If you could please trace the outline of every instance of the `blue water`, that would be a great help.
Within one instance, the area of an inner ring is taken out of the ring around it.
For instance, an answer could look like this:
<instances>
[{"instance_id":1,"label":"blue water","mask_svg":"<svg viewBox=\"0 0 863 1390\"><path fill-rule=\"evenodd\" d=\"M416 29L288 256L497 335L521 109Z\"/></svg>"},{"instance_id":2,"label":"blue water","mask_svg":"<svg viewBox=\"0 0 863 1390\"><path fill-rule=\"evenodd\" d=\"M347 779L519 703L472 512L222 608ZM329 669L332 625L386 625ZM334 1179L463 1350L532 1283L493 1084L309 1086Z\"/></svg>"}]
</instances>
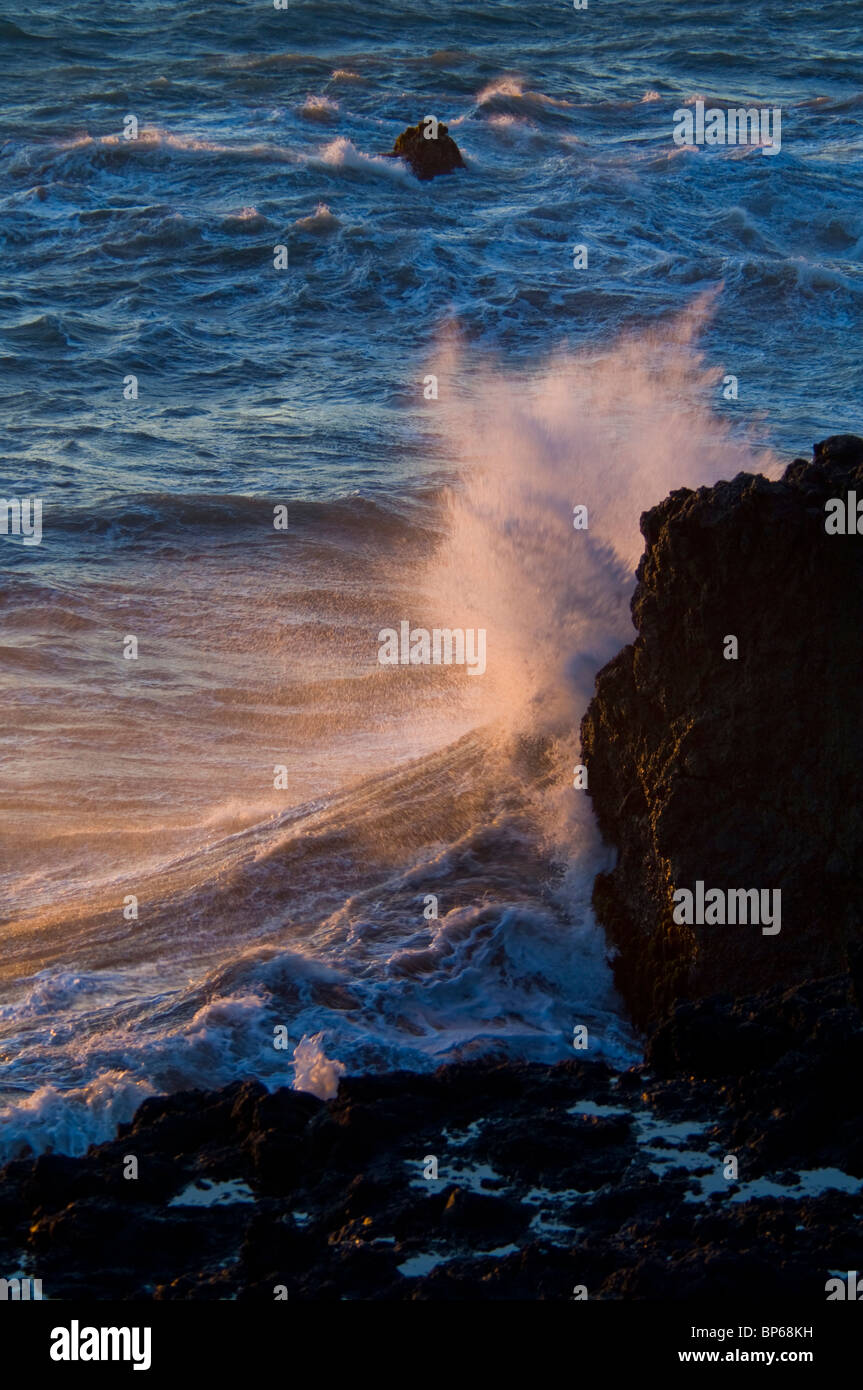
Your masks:
<instances>
[{"instance_id":1,"label":"blue water","mask_svg":"<svg viewBox=\"0 0 863 1390\"><path fill-rule=\"evenodd\" d=\"M259 3L73 4L2 8L0 496L41 498L45 531L38 547L0 536L0 682L3 688L4 948L0 982L8 1141L73 1147L109 1131L146 1091L258 1073L282 1080L286 1061L268 1043L276 1023L348 1066L420 1065L496 1045L525 1055L566 1056L573 1023L596 1022L597 1046L621 1061L633 1054L588 902L601 851L585 809L564 800L577 723L595 671L630 635L626 613L640 512L674 487L760 464L771 472L828 433L858 430L863 62L855 4L779 5L492 3ZM492 696L436 679L380 685L377 628L418 612L455 622L469 600L507 661ZM711 104L781 107L783 148L676 149L672 113L700 97ZM384 154L402 129L430 113L449 124L468 169L424 185ZM598 502L599 550L572 560L565 513L579 498ZM557 773L538 791L517 750L540 731ZM436 876L448 887L439 923L425 921L421 904ZM149 904L135 923L121 917L128 892ZM290 506L288 535L272 530L274 504ZM289 792L273 794L274 765L290 767ZM137 664L121 658L127 633L142 644ZM423 395L427 373L440 375L441 400ZM588 267L573 268L574 245L588 246ZM288 269L274 269L275 247L288 247Z\"/></svg>"}]
</instances>

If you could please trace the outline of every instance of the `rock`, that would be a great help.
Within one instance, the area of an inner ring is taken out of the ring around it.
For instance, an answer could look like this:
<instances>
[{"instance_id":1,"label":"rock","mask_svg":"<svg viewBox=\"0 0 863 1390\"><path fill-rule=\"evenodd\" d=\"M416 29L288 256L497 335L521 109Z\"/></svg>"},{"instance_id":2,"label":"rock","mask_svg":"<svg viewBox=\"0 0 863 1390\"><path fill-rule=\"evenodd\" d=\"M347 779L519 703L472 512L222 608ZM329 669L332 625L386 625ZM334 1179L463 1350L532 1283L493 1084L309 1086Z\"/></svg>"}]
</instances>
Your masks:
<instances>
[{"instance_id":1,"label":"rock","mask_svg":"<svg viewBox=\"0 0 863 1390\"><path fill-rule=\"evenodd\" d=\"M284 1286L291 1300L571 1300L581 1284L593 1298L718 1297L733 1290L759 1290L769 1267L774 1292L821 1297L829 1269L863 1268L863 1194L835 1191L812 1199L796 1183L796 1174L813 1166L863 1175L863 1126L852 1078L863 1065L863 1022L847 975L742 1000L718 997L679 1005L650 1041L650 1070L633 1066L616 1086L606 1066L574 1060L555 1065L491 1060L444 1065L431 1076L402 1073L343 1078L338 1097L326 1103L285 1089L271 1094L253 1086L159 1098L143 1104L122 1137L74 1159L55 1155L11 1162L0 1174L0 1257L13 1269L27 1249L51 1299L274 1302L276 1286ZM230 1187L199 1205L167 1197L216 1163ZM697 1180L731 1151L741 1157L740 1180L704 1198ZM787 1197L728 1201L752 1180L765 1175L789 1188ZM120 1159L133 1146L142 1155L139 1180L123 1180ZM727 1052L737 1029L752 1044L752 1054ZM439 1160L438 1176L424 1172L429 1153Z\"/></svg>"},{"instance_id":2,"label":"rock","mask_svg":"<svg viewBox=\"0 0 863 1390\"><path fill-rule=\"evenodd\" d=\"M98 1196L75 1200L61 1212L45 1215L37 1213L29 1234L28 1244L46 1270L65 1277L68 1267L85 1267L94 1257L102 1269L122 1278L144 1265L162 1273L190 1259L200 1259L216 1241L218 1223L224 1219L224 1212L208 1213L208 1222L143 1211Z\"/></svg>"},{"instance_id":3,"label":"rock","mask_svg":"<svg viewBox=\"0 0 863 1390\"><path fill-rule=\"evenodd\" d=\"M654 1024L676 1000L797 984L844 971L863 934L863 915L857 891L863 848L863 805L855 771L863 756L863 724L857 712L863 672L863 539L825 533L825 503L854 489L863 500L863 439L836 435L816 445L813 463L795 460L778 482L743 474L709 488L678 490L640 518L646 545L631 606L638 637L602 670L582 725L583 759L601 833L619 851L615 870L596 879L594 907L616 949L615 977L638 1025ZM781 890L781 933L763 936L759 925L687 925L674 923L672 892L700 881L707 887ZM738 660L724 659L725 637L738 638Z\"/></svg>"},{"instance_id":4,"label":"rock","mask_svg":"<svg viewBox=\"0 0 863 1390\"><path fill-rule=\"evenodd\" d=\"M523 1233L529 1224L530 1218L527 1209L509 1199L468 1191L456 1186L451 1192L441 1215L442 1230L471 1248L482 1249L506 1246Z\"/></svg>"},{"instance_id":5,"label":"rock","mask_svg":"<svg viewBox=\"0 0 863 1390\"><path fill-rule=\"evenodd\" d=\"M541 1111L530 1115L507 1116L488 1124L483 1139L483 1151L494 1170L508 1177L513 1176L535 1185L556 1190L575 1188L584 1191L599 1187L611 1177L621 1176L629 1161L626 1145L631 1136L628 1116L610 1117L561 1113L549 1115Z\"/></svg>"},{"instance_id":6,"label":"rock","mask_svg":"<svg viewBox=\"0 0 863 1390\"><path fill-rule=\"evenodd\" d=\"M789 992L778 989L736 1000L726 996L713 996L703 1000L678 1003L647 1039L646 1058L651 1069L666 1078L686 1071L703 1077L744 1076L753 1071L769 1074L771 1087L775 1086L775 1076L770 1073L789 1053L803 1049L812 1063L834 1045L826 1039L825 1020L843 1017L849 1032L835 1043L837 1047L856 1047L851 1038L863 1036L858 1017L851 1010L850 980L844 975L828 981L807 984Z\"/></svg>"},{"instance_id":7,"label":"rock","mask_svg":"<svg viewBox=\"0 0 863 1390\"><path fill-rule=\"evenodd\" d=\"M321 1257L322 1242L316 1242L311 1233L300 1230L289 1213L279 1214L278 1210L268 1210L253 1217L247 1228L240 1256L243 1272L249 1281L265 1281L271 1279L273 1283L285 1282L294 1278Z\"/></svg>"},{"instance_id":8,"label":"rock","mask_svg":"<svg viewBox=\"0 0 863 1390\"><path fill-rule=\"evenodd\" d=\"M267 1193L286 1193L292 1191L301 1175L308 1168L309 1154L305 1137L309 1122L320 1113L325 1113L323 1102L311 1095L282 1088L275 1092L257 1097L248 1118L249 1132L242 1143L251 1163L251 1174L261 1191Z\"/></svg>"},{"instance_id":9,"label":"rock","mask_svg":"<svg viewBox=\"0 0 863 1390\"><path fill-rule=\"evenodd\" d=\"M856 468L863 464L863 440L856 435L834 435L814 445L814 460L817 465L835 464L844 468Z\"/></svg>"},{"instance_id":10,"label":"rock","mask_svg":"<svg viewBox=\"0 0 863 1390\"><path fill-rule=\"evenodd\" d=\"M446 124L438 123L435 137L427 138L425 131L433 129L427 121L407 128L397 137L393 149L387 156L405 159L418 179L425 181L466 166L456 142L449 134Z\"/></svg>"},{"instance_id":11,"label":"rock","mask_svg":"<svg viewBox=\"0 0 863 1390\"><path fill-rule=\"evenodd\" d=\"M863 1012L863 942L854 942L849 949L849 968L852 984L853 997L859 1009Z\"/></svg>"},{"instance_id":12,"label":"rock","mask_svg":"<svg viewBox=\"0 0 863 1390\"><path fill-rule=\"evenodd\" d=\"M139 1152L151 1147L164 1154L179 1154L198 1149L203 1143L230 1144L245 1129L256 1106L266 1094L265 1088L257 1081L232 1083L218 1092L186 1091L167 1096L155 1096L143 1101L131 1123L120 1127L119 1135L127 1140L131 1152Z\"/></svg>"}]
</instances>

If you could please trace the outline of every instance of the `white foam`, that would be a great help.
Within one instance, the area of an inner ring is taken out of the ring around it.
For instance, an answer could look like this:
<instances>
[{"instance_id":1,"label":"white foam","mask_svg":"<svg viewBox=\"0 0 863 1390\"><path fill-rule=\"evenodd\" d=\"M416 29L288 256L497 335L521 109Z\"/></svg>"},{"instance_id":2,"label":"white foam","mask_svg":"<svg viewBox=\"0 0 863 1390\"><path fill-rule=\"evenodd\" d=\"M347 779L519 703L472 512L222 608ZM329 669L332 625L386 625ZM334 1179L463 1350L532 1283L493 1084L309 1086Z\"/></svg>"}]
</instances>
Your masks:
<instances>
[{"instance_id":1,"label":"white foam","mask_svg":"<svg viewBox=\"0 0 863 1390\"><path fill-rule=\"evenodd\" d=\"M323 1048L323 1033L321 1032L311 1037L303 1036L294 1050L294 1089L312 1094L323 1100L332 1099L338 1093L339 1078L346 1071L345 1064L335 1059L327 1058Z\"/></svg>"},{"instance_id":2,"label":"white foam","mask_svg":"<svg viewBox=\"0 0 863 1390\"><path fill-rule=\"evenodd\" d=\"M413 175L402 159L386 157L382 155L368 155L357 149L352 140L342 136L329 143L318 155L311 157L309 162L333 169L368 173L401 181L413 180Z\"/></svg>"}]
</instances>

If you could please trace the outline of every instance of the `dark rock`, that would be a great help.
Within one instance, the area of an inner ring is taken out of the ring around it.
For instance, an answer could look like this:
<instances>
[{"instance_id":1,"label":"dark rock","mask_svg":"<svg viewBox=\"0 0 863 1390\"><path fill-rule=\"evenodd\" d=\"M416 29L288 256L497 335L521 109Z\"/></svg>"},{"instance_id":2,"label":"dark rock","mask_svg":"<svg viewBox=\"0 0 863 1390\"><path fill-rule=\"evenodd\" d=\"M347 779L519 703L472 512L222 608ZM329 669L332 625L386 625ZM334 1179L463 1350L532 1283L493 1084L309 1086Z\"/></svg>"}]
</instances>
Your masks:
<instances>
[{"instance_id":1,"label":"dark rock","mask_svg":"<svg viewBox=\"0 0 863 1390\"><path fill-rule=\"evenodd\" d=\"M192 1273L184 1274L168 1283L156 1285L152 1295L154 1301L221 1301L231 1298L236 1289L227 1270L219 1270L213 1273ZM272 1300L273 1294L271 1289L268 1296Z\"/></svg>"},{"instance_id":2,"label":"dark rock","mask_svg":"<svg viewBox=\"0 0 863 1390\"><path fill-rule=\"evenodd\" d=\"M247 1118L250 1130L242 1143L251 1165L251 1178L263 1193L285 1193L293 1191L311 1161L312 1150L306 1136L311 1121L327 1113L322 1102L314 1096L285 1089L258 1097Z\"/></svg>"},{"instance_id":3,"label":"dark rock","mask_svg":"<svg viewBox=\"0 0 863 1390\"><path fill-rule=\"evenodd\" d=\"M863 943L854 943L850 946L848 956L849 969L852 986L853 998L859 1010L863 1011Z\"/></svg>"},{"instance_id":4,"label":"dark rock","mask_svg":"<svg viewBox=\"0 0 863 1390\"><path fill-rule=\"evenodd\" d=\"M141 1104L130 1126L120 1126L120 1137L128 1140L129 1151L135 1153L151 1148L164 1153L178 1154L198 1149L204 1143L228 1143L245 1130L255 1106L267 1093L259 1082L236 1082L215 1093L196 1090L149 1098Z\"/></svg>"},{"instance_id":5,"label":"dark rock","mask_svg":"<svg viewBox=\"0 0 863 1390\"><path fill-rule=\"evenodd\" d=\"M424 181L466 166L456 142L449 134L446 124L438 123L436 136L427 138L426 133L434 128L424 121L414 126L407 127L398 137L388 157L398 157L405 160L419 179Z\"/></svg>"},{"instance_id":6,"label":"dark rock","mask_svg":"<svg viewBox=\"0 0 863 1390\"><path fill-rule=\"evenodd\" d=\"M607 1068L574 1061L555 1066L489 1061L441 1067L433 1076L346 1077L337 1099L326 1103L293 1092L238 1089L165 1098L143 1105L122 1137L77 1159L51 1155L13 1162L0 1175L0 1213L9 1218L0 1252L11 1268L27 1248L51 1298L273 1302L277 1285L293 1300L570 1300L582 1284L592 1298L718 1298L736 1292L821 1295L828 1270L863 1267L860 1231L863 1197L838 1191L813 1200L790 1186L788 1198L728 1202L753 1177L827 1166L863 1174L863 1127L853 1086L846 1084L863 1062L863 1023L847 975L747 999L715 998L680 1006L655 1036L650 1071L632 1067L615 1089ZM215 1165L224 1177L246 1177L255 1195L198 1206L165 1199ZM724 1153L740 1154L740 1179L703 1201L685 1150L694 1146L706 1154L698 1171L714 1173ZM761 1066L723 1048L737 1028L761 1051ZM122 1153L136 1149L152 1181L121 1179ZM492 1191L472 1186L485 1167L500 1174ZM586 1099L622 1113L584 1113L573 1102ZM682 1118L702 1128L692 1145L676 1128ZM439 1178L424 1177L425 1153L438 1156ZM638 1142L648 1120L653 1157ZM399 1111L398 1085L408 1087Z\"/></svg>"},{"instance_id":7,"label":"dark rock","mask_svg":"<svg viewBox=\"0 0 863 1390\"><path fill-rule=\"evenodd\" d=\"M529 1224L530 1218L528 1210L517 1203L503 1198L476 1193L457 1187L451 1192L441 1215L441 1224L444 1232L450 1232L457 1238L479 1249L505 1246L522 1234Z\"/></svg>"},{"instance_id":8,"label":"dark rock","mask_svg":"<svg viewBox=\"0 0 863 1390\"><path fill-rule=\"evenodd\" d=\"M271 1278L273 1284L287 1283L319 1260L325 1244L309 1232L300 1228L289 1213L281 1213L276 1210L269 1210L254 1217L248 1225L240 1255L244 1281L257 1282Z\"/></svg>"},{"instance_id":9,"label":"dark rock","mask_svg":"<svg viewBox=\"0 0 863 1390\"><path fill-rule=\"evenodd\" d=\"M739 995L774 984L791 985L842 971L863 930L857 885L863 845L863 808L856 771L863 757L863 725L857 711L863 676L863 545L858 538L825 534L825 501L854 489L863 497L863 440L836 435L816 446L814 462L795 461L778 483L744 474L710 488L680 489L640 518L646 546L631 607L638 638L601 671L582 728L583 753L600 830L619 851L616 868L598 878L594 895L596 910L617 950L615 978L639 1025L656 1022L673 1002L724 992ZM694 888L697 879L709 887L781 889L782 923L779 936L763 936L758 925L677 925L672 919L674 888ZM725 635L738 638L739 660L723 659Z\"/></svg>"},{"instance_id":10,"label":"dark rock","mask_svg":"<svg viewBox=\"0 0 863 1390\"><path fill-rule=\"evenodd\" d=\"M73 1202L61 1212L44 1215L36 1212L27 1243L56 1293L76 1284L83 1279L96 1279L103 1290L100 1297L114 1297L114 1290L125 1291L139 1284L141 1269L148 1272L147 1284L191 1267L198 1268L223 1247L238 1243L240 1229L238 1211L208 1210L204 1221L195 1212L188 1216L147 1212L102 1198L92 1197Z\"/></svg>"},{"instance_id":11,"label":"dark rock","mask_svg":"<svg viewBox=\"0 0 863 1390\"><path fill-rule=\"evenodd\" d=\"M647 1045L647 1059L650 1066L663 1075L673 1075L683 1070L707 1077L732 1075L769 1066L795 1043L795 1034L775 1009L771 1011L768 996L735 1002L726 996L714 996L696 1003L679 1003L649 1037Z\"/></svg>"},{"instance_id":12,"label":"dark rock","mask_svg":"<svg viewBox=\"0 0 863 1390\"><path fill-rule=\"evenodd\" d=\"M557 1190L571 1188L584 1191L595 1188L624 1172L630 1160L625 1145L630 1136L629 1117L609 1117L590 1115L550 1114L540 1112L527 1116L510 1116L490 1123L481 1143L467 1150L472 1159L482 1158L503 1175Z\"/></svg>"},{"instance_id":13,"label":"dark rock","mask_svg":"<svg viewBox=\"0 0 863 1390\"><path fill-rule=\"evenodd\" d=\"M413 1200L405 1202L392 1221L391 1229L400 1242L414 1238L421 1239L430 1233L439 1231L443 1211L454 1189L451 1185L447 1185L425 1196L414 1193Z\"/></svg>"},{"instance_id":14,"label":"dark rock","mask_svg":"<svg viewBox=\"0 0 863 1390\"><path fill-rule=\"evenodd\" d=\"M813 452L815 463L819 465L835 465L841 468L855 469L863 464L863 439L857 436L845 434L832 436L815 444Z\"/></svg>"}]
</instances>

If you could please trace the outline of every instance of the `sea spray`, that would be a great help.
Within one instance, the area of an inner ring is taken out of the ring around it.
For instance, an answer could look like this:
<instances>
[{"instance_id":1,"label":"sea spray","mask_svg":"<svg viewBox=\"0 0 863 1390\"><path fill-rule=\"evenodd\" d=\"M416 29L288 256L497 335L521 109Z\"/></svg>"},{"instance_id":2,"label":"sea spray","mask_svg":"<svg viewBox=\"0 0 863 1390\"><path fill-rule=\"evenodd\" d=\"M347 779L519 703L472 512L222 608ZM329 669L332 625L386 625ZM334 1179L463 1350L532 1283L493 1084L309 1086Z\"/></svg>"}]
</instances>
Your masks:
<instances>
[{"instance_id":1,"label":"sea spray","mask_svg":"<svg viewBox=\"0 0 863 1390\"><path fill-rule=\"evenodd\" d=\"M108 1136L147 1092L224 1084L254 1072L267 1084L335 1085L338 1070L429 1069L443 1059L491 1051L552 1061L570 1054L574 1027L588 1028L591 1054L624 1064L638 1054L611 983L605 944L589 905L594 875L608 864L584 792L572 786L579 718L598 668L631 636L628 606L640 545L638 514L676 485L694 486L747 469L775 470L773 457L736 438L712 409L718 373L693 346L710 301L660 330L610 343L603 353L557 352L527 374L444 343L433 362L442 388L425 406L459 472L459 480L407 507L373 508L360 497L313 509L291 502L291 531L269 545L292 545L288 587L273 559L265 605L237 629L228 590L213 609L209 642L241 638L242 690L270 678L273 641L250 624L271 612L274 632L289 603L315 604L292 629L291 707L304 755L292 761L292 783L332 747L355 759L354 779L255 821L225 826L218 815L195 817L199 843L104 879L68 902L49 892L43 912L15 939L22 1001L0 1024L11 1049L2 1119L5 1153L52 1144L62 1152ZM385 614L407 612L419 626L485 630L490 661L481 679L471 680L463 667L379 667L375 640ZM51 1039L27 1005L28 980L73 958L82 980L104 980L91 1005L76 985L56 1006ZM172 634L201 621L200 567L187 599L171 611ZM278 1025L307 1043L291 1071L271 1043ZM129 890L143 907L134 925L117 908ZM574 501L589 508L588 529L572 528ZM425 749L415 736L424 711L434 715ZM332 666L321 676L323 633L331 633ZM438 918L423 916L429 890L439 898ZM162 757L171 755L170 726L161 733ZM351 680L343 674L352 653L360 664Z\"/></svg>"}]
</instances>

